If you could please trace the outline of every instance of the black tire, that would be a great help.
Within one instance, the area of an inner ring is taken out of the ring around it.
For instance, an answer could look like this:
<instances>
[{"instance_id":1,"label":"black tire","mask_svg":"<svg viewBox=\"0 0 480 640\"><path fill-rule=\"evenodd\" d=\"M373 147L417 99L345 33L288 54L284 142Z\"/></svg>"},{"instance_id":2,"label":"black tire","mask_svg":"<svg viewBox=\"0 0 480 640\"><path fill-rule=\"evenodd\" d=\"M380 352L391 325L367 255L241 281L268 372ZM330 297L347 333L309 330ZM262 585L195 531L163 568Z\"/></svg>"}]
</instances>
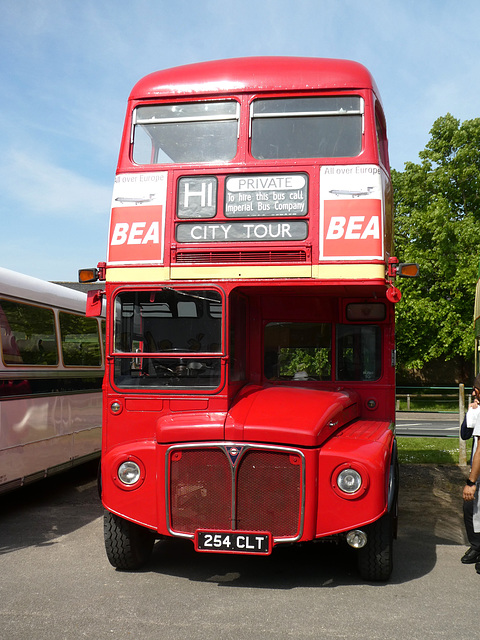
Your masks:
<instances>
[{"instance_id":1,"label":"black tire","mask_svg":"<svg viewBox=\"0 0 480 640\"><path fill-rule=\"evenodd\" d=\"M393 525L392 516L389 512L380 518L380 519L364 528L367 538L367 545L358 551L358 568L361 576L364 580L371 581L385 581L389 579L393 568Z\"/></svg>"},{"instance_id":2,"label":"black tire","mask_svg":"<svg viewBox=\"0 0 480 640\"><path fill-rule=\"evenodd\" d=\"M104 535L106 554L111 565L120 570L134 570L139 568L147 562L151 554L155 540L153 532L139 525L135 524L105 510L104 517Z\"/></svg>"},{"instance_id":3,"label":"black tire","mask_svg":"<svg viewBox=\"0 0 480 640\"><path fill-rule=\"evenodd\" d=\"M398 505L399 485L400 471L398 459L397 444L394 440L391 462L390 465L389 489L388 498L388 512L391 513L392 521L393 538L396 539L398 532Z\"/></svg>"},{"instance_id":4,"label":"black tire","mask_svg":"<svg viewBox=\"0 0 480 640\"><path fill-rule=\"evenodd\" d=\"M101 468L101 460L100 460L98 465L97 472L97 490L100 501L102 500L102 489Z\"/></svg>"}]
</instances>

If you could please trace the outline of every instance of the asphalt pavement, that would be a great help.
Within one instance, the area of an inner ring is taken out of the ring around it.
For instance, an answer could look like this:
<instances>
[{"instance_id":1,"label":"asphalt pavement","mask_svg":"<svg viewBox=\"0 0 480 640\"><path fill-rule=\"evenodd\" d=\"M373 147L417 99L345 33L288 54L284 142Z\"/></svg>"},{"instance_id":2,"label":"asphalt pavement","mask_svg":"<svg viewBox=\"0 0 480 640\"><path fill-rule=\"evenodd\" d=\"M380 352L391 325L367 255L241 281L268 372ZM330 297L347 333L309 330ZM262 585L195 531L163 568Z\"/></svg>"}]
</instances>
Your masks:
<instances>
[{"instance_id":1,"label":"asphalt pavement","mask_svg":"<svg viewBox=\"0 0 480 640\"><path fill-rule=\"evenodd\" d=\"M401 436L446 437L459 437L459 418L458 413L426 412L396 412L396 435Z\"/></svg>"},{"instance_id":2,"label":"asphalt pavement","mask_svg":"<svg viewBox=\"0 0 480 640\"><path fill-rule=\"evenodd\" d=\"M351 554L341 546L325 544L286 547L265 558L195 554L190 543L183 541L157 542L150 565L138 572L118 572L108 564L103 547L102 509L97 496L94 464L0 497L0 640L102 640L109 638L144 640L216 640L310 640L315 638L361 640L452 640L470 640L475 635L472 611L480 580L473 567L461 565L460 558L466 548L461 515L461 494L465 470L453 465L401 465L399 538L395 543L394 571L388 583L364 583L357 574Z\"/></svg>"}]
</instances>

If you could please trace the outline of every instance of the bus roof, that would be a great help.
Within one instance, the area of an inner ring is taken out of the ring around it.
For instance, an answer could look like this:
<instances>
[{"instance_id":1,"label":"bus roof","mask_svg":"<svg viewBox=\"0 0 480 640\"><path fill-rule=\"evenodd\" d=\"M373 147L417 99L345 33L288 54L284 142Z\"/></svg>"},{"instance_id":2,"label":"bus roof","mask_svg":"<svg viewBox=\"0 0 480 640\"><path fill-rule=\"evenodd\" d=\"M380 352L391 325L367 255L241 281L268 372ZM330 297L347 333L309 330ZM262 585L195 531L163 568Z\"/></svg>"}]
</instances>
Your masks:
<instances>
[{"instance_id":1,"label":"bus roof","mask_svg":"<svg viewBox=\"0 0 480 640\"><path fill-rule=\"evenodd\" d=\"M0 267L0 296L5 295L19 300L35 302L60 308L85 313L87 297L85 293L64 287L56 284Z\"/></svg>"},{"instance_id":2,"label":"bus roof","mask_svg":"<svg viewBox=\"0 0 480 640\"><path fill-rule=\"evenodd\" d=\"M140 80L131 91L130 100L136 100L184 95L200 95L291 90L361 89L372 88L379 100L380 98L375 82L369 71L359 63L347 60L305 57L245 57L203 62L177 67L151 73Z\"/></svg>"}]
</instances>

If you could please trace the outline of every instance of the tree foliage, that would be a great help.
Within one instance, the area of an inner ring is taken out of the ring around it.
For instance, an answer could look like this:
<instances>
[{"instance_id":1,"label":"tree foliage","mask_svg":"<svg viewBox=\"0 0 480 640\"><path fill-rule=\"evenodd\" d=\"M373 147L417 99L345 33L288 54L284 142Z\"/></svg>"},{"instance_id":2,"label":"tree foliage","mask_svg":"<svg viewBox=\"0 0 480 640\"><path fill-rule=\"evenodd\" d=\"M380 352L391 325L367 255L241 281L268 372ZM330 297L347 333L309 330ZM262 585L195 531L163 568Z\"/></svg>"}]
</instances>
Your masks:
<instances>
[{"instance_id":1,"label":"tree foliage","mask_svg":"<svg viewBox=\"0 0 480 640\"><path fill-rule=\"evenodd\" d=\"M404 172L392 171L394 191L395 254L401 262L417 262L421 266L418 279L401 281L398 285L404 295L397 307L397 344L399 364L408 369L420 369L428 362L440 358L447 361L459 356L467 360L473 359L473 307L479 259L480 227L480 118L461 122L449 114L436 120L430 132L431 138L420 156L420 163L406 163Z\"/></svg>"}]
</instances>

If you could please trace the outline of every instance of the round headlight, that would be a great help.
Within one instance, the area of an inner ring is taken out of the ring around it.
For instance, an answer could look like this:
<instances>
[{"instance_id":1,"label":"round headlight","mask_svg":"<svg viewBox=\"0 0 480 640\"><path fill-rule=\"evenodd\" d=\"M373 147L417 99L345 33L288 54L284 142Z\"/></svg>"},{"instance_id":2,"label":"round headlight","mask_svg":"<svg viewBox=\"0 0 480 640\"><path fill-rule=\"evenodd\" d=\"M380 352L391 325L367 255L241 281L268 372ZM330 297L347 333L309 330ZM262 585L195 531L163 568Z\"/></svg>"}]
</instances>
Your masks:
<instances>
[{"instance_id":1,"label":"round headlight","mask_svg":"<svg viewBox=\"0 0 480 640\"><path fill-rule=\"evenodd\" d=\"M339 489L345 493L350 494L354 494L361 488L362 484L362 478L360 474L355 470L351 468L348 468L343 470L338 474L336 482Z\"/></svg>"},{"instance_id":2,"label":"round headlight","mask_svg":"<svg viewBox=\"0 0 480 640\"><path fill-rule=\"evenodd\" d=\"M117 474L120 481L124 484L128 486L135 485L133 484L137 483L141 476L141 470L138 464L133 461L129 460L124 462L119 466Z\"/></svg>"}]
</instances>

